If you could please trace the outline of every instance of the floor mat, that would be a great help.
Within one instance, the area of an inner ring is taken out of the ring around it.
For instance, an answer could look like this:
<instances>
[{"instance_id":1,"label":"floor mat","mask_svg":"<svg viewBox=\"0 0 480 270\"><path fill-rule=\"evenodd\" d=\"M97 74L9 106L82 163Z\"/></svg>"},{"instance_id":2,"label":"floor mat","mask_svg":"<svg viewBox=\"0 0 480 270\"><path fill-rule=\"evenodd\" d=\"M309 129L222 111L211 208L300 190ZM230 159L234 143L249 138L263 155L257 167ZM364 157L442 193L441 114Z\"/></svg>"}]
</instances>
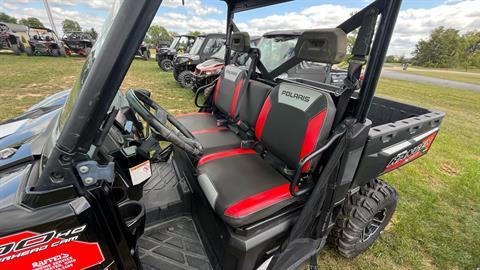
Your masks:
<instances>
[{"instance_id":1,"label":"floor mat","mask_svg":"<svg viewBox=\"0 0 480 270\"><path fill-rule=\"evenodd\" d=\"M192 219L186 216L182 216L160 224L147 227L144 234L139 240L139 245L140 259L145 270L156 269L154 270L199 269L212 269Z\"/></svg>"}]
</instances>

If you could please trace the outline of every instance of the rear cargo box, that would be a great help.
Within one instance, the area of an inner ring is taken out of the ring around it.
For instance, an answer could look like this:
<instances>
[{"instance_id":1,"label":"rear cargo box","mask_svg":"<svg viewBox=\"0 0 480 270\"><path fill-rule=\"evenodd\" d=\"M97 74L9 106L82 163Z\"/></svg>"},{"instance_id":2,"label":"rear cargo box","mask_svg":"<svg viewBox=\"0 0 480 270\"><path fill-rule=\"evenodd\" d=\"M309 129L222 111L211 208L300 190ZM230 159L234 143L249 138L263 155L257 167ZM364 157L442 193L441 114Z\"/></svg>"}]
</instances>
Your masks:
<instances>
[{"instance_id":1,"label":"rear cargo box","mask_svg":"<svg viewBox=\"0 0 480 270\"><path fill-rule=\"evenodd\" d=\"M381 98L375 97L371 106L368 117L372 122L372 127L369 132L368 139L354 179L354 186L361 185L369 180L402 166L415 159L427 153L439 129L439 127L445 115L443 112L434 111L402 103Z\"/></svg>"}]
</instances>

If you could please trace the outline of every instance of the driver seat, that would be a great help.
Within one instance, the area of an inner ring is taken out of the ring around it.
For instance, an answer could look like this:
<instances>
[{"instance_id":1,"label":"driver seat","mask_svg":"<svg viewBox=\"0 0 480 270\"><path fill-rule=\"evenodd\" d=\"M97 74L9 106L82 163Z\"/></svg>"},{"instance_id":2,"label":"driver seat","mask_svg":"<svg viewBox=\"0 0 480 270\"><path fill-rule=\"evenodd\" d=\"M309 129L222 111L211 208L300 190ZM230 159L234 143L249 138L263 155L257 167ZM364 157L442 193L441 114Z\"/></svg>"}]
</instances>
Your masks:
<instances>
[{"instance_id":1,"label":"driver seat","mask_svg":"<svg viewBox=\"0 0 480 270\"><path fill-rule=\"evenodd\" d=\"M285 169L296 170L300 160L323 145L330 131L336 111L332 98L329 94L309 87L286 83L281 83L274 88L264 103L257 121L255 129L256 136L259 140L263 150L258 153L252 149L245 149L237 148L206 155L201 158L197 164L199 184L211 206L226 223L234 227L244 226L263 219L295 202L296 198L291 195L289 190L290 182L290 177L279 172L269 160L275 159L280 161ZM307 163L301 170L306 173L314 169L316 164Z\"/></svg>"}]
</instances>

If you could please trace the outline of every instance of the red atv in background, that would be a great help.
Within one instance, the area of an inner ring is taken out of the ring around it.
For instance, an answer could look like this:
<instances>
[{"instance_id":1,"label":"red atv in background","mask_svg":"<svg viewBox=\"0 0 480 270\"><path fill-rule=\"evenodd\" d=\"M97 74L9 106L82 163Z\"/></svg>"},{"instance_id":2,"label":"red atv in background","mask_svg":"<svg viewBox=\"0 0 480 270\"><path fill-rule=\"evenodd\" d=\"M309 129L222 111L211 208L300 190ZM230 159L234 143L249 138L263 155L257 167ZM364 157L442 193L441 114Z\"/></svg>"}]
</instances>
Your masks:
<instances>
[{"instance_id":1,"label":"red atv in background","mask_svg":"<svg viewBox=\"0 0 480 270\"><path fill-rule=\"evenodd\" d=\"M68 49L67 49L65 54L70 55L73 53L83 56L87 56L91 50L93 45L95 41L90 34L78 31L73 32L67 32L63 35L62 40Z\"/></svg>"},{"instance_id":2,"label":"red atv in background","mask_svg":"<svg viewBox=\"0 0 480 270\"><path fill-rule=\"evenodd\" d=\"M12 24L8 23L0 22L0 50L11 50L14 54L19 55L25 51L25 47L22 41L22 37L19 33L27 33L27 27L22 25Z\"/></svg>"},{"instance_id":3,"label":"red atv in background","mask_svg":"<svg viewBox=\"0 0 480 270\"><path fill-rule=\"evenodd\" d=\"M66 49L65 45L51 29L45 28L29 28L28 31L29 39L28 43L31 46L25 49L28 56L37 56L41 55L46 56L66 56Z\"/></svg>"}]
</instances>

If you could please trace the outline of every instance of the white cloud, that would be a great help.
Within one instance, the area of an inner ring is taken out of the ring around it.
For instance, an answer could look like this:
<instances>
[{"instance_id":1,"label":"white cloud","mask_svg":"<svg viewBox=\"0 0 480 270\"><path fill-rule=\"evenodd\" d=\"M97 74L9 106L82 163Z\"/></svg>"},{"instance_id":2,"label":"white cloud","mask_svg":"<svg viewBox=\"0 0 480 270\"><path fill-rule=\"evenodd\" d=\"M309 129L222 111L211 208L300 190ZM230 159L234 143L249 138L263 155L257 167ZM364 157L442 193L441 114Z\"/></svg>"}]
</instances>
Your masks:
<instances>
[{"instance_id":1,"label":"white cloud","mask_svg":"<svg viewBox=\"0 0 480 270\"><path fill-rule=\"evenodd\" d=\"M156 16L153 21L153 24L159 24L165 27L169 30L178 32L183 33L191 31L210 32L224 32L225 30L226 24L224 20L212 19L208 19L197 16L187 16L182 14L176 13L167 13L160 16Z\"/></svg>"},{"instance_id":2,"label":"white cloud","mask_svg":"<svg viewBox=\"0 0 480 270\"><path fill-rule=\"evenodd\" d=\"M220 14L223 12L222 11L215 7L204 5L201 0L185 0L184 2L184 6L187 10L188 13L197 15L201 16L211 14ZM182 5L182 0L166 0L162 1L162 7L167 7L174 8L181 7Z\"/></svg>"}]
</instances>

